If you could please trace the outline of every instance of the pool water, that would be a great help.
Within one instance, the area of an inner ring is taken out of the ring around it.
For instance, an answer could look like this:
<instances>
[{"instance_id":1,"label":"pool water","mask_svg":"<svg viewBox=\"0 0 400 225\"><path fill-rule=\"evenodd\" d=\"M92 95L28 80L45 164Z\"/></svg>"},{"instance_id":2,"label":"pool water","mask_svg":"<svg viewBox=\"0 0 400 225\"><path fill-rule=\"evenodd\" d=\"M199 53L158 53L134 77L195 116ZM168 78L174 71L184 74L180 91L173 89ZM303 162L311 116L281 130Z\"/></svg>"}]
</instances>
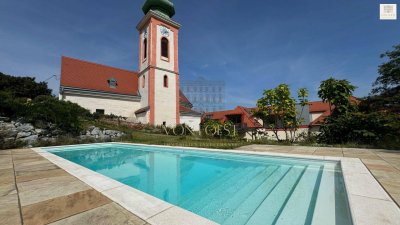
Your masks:
<instances>
[{"instance_id":1,"label":"pool water","mask_svg":"<svg viewBox=\"0 0 400 225\"><path fill-rule=\"evenodd\" d=\"M279 157L214 152L168 147L161 147L121 144L96 144L56 148L46 148L47 151L104 175L163 200L221 224L233 224L237 225L250 224L285 224L289 225L304 224L326 225L341 224L352 224L346 193L339 162Z\"/></svg>"}]
</instances>

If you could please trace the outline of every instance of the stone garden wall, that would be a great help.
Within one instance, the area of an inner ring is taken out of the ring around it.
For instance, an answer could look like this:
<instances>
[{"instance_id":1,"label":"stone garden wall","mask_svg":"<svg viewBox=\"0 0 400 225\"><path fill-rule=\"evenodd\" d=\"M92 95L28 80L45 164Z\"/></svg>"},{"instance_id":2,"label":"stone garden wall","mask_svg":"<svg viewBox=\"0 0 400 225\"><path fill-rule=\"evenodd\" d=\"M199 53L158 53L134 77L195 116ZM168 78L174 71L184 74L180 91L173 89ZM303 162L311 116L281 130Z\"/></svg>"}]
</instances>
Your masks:
<instances>
[{"instance_id":1,"label":"stone garden wall","mask_svg":"<svg viewBox=\"0 0 400 225\"><path fill-rule=\"evenodd\" d=\"M56 142L57 140L63 133L62 131L56 128L53 124L48 124L42 128L38 128L29 123L25 123L13 121L9 122L1 121L0 119L0 142L6 143L15 142L25 143L25 146L32 146L40 142ZM125 134L123 132L119 131L103 129L93 126L91 126L80 134L79 136L73 137L82 140L86 139L107 140L112 140L123 136Z\"/></svg>"}]
</instances>

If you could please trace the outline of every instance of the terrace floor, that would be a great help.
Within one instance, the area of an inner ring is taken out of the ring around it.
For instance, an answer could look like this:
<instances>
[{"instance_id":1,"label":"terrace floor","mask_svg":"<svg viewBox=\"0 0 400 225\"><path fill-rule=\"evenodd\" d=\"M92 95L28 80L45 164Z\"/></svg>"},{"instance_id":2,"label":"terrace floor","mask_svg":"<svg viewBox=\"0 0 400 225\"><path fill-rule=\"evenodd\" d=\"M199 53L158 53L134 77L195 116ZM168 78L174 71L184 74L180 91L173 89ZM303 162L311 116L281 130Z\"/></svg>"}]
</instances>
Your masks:
<instances>
[{"instance_id":1,"label":"terrace floor","mask_svg":"<svg viewBox=\"0 0 400 225\"><path fill-rule=\"evenodd\" d=\"M295 146L262 145L251 145L238 148L236 149L238 150L283 153L293 154L312 155L327 156L342 157L359 158L366 166L375 178L388 193L396 203L400 207L400 151L396 151L373 149L340 148L317 147Z\"/></svg>"},{"instance_id":2,"label":"terrace floor","mask_svg":"<svg viewBox=\"0 0 400 225\"><path fill-rule=\"evenodd\" d=\"M2 225L20 225L61 224L88 225L92 224L99 225L105 224L109 225L116 224L147 225L150 224L120 206L94 189L57 166L30 149L18 149L14 150L0 150L0 217ZM331 156L360 158L383 187L399 206L400 200L400 152L383 150L326 148L315 147L251 145L239 148L240 150L261 151L295 154Z\"/></svg>"},{"instance_id":3,"label":"terrace floor","mask_svg":"<svg viewBox=\"0 0 400 225\"><path fill-rule=\"evenodd\" d=\"M141 219L112 201L97 191L55 165L35 152L29 149L18 149L16 150L0 150L0 223L3 225L35 225L46 224L59 225L63 224L84 225L94 224L99 225L127 224L132 225L143 225L147 223Z\"/></svg>"}]
</instances>

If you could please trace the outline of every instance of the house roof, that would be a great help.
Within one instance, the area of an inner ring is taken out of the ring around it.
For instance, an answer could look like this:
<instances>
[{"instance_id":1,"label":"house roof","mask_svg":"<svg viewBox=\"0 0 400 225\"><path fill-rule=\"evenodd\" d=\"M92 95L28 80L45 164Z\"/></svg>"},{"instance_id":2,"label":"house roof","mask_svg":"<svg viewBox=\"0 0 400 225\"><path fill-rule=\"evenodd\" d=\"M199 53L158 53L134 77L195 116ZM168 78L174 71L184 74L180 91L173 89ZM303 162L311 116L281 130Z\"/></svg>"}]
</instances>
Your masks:
<instances>
[{"instance_id":1,"label":"house roof","mask_svg":"<svg viewBox=\"0 0 400 225\"><path fill-rule=\"evenodd\" d=\"M312 113L323 113L318 117L315 120L311 121L310 126L318 126L323 124L326 118L330 116L331 114L331 110L329 106L329 103L320 101L309 102L309 112ZM361 101L356 98L357 97L351 96L349 98L350 103L358 105L360 102ZM332 104L332 111L335 107L334 104L333 106Z\"/></svg>"},{"instance_id":2,"label":"house roof","mask_svg":"<svg viewBox=\"0 0 400 225\"><path fill-rule=\"evenodd\" d=\"M182 105L188 108L192 108L193 106L191 102L189 100L180 89L180 93L179 97L180 101L180 105Z\"/></svg>"},{"instance_id":3,"label":"house roof","mask_svg":"<svg viewBox=\"0 0 400 225\"><path fill-rule=\"evenodd\" d=\"M242 124L244 124L248 127L251 128L255 128L262 127L262 125L253 117L251 112L252 108L248 108L241 106L237 106L235 109L222 111L210 112L204 114L203 119L210 117L214 120L218 120L222 122L229 120L228 116L233 115L240 115L242 120Z\"/></svg>"},{"instance_id":4,"label":"house roof","mask_svg":"<svg viewBox=\"0 0 400 225\"><path fill-rule=\"evenodd\" d=\"M183 114L188 114L192 115L201 116L201 113L196 111L192 110L193 105L192 104L184 94L181 90L180 92L180 97L179 95L180 103L180 113Z\"/></svg>"},{"instance_id":5,"label":"house roof","mask_svg":"<svg viewBox=\"0 0 400 225\"><path fill-rule=\"evenodd\" d=\"M320 101L312 101L314 102L309 102L309 109L310 113L314 113L321 112L330 111L329 103Z\"/></svg>"},{"instance_id":6,"label":"house roof","mask_svg":"<svg viewBox=\"0 0 400 225\"><path fill-rule=\"evenodd\" d=\"M113 93L129 95L137 95L138 91L138 76L137 72L121 69L85 61L63 56L61 64L61 80L60 82L61 86L69 87ZM118 85L114 88L110 87L109 82L110 79L115 79Z\"/></svg>"}]
</instances>

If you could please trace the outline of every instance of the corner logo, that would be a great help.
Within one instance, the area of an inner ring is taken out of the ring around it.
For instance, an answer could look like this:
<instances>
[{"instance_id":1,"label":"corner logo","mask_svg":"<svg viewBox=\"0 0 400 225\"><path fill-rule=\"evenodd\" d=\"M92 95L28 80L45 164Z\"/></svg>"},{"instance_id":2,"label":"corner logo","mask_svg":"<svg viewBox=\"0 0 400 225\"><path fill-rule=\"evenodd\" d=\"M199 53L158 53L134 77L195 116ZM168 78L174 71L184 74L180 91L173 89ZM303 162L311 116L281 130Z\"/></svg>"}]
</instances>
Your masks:
<instances>
[{"instance_id":1,"label":"corner logo","mask_svg":"<svg viewBox=\"0 0 400 225\"><path fill-rule=\"evenodd\" d=\"M397 4L380 4L380 20L397 20Z\"/></svg>"}]
</instances>

